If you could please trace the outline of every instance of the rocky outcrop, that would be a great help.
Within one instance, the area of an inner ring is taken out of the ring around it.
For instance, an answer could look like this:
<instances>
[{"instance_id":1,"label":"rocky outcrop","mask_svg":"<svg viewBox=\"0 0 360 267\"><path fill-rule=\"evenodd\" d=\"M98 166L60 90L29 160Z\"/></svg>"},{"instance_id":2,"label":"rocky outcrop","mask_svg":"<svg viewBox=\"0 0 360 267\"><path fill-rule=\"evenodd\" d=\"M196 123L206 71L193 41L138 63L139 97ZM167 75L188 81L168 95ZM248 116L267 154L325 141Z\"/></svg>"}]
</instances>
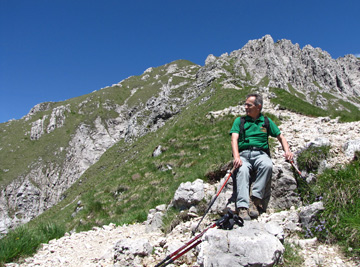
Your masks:
<instances>
[{"instance_id":1,"label":"rocky outcrop","mask_svg":"<svg viewBox=\"0 0 360 267\"><path fill-rule=\"evenodd\" d=\"M141 266L142 258L149 255L153 251L153 247L148 239L142 237L138 238L129 237L119 240L114 247L115 252L114 255L114 261L116 264L116 266Z\"/></svg>"},{"instance_id":2,"label":"rocky outcrop","mask_svg":"<svg viewBox=\"0 0 360 267\"><path fill-rule=\"evenodd\" d=\"M234 53L238 59L238 65L244 64L251 67L247 69L250 73L254 73L254 83L259 82L264 76L268 76L270 81L269 86L279 87L286 89L289 83L295 88L308 94L308 93L316 91L335 92L339 95L359 95L360 91L360 78L359 71L360 63L355 56L349 55L338 60L332 59L330 55L325 51L308 45L301 49L298 44L293 45L289 40L281 40L275 43L271 37L268 35L259 40L250 41L244 48L239 51ZM265 55L265 57L260 57L260 55Z\"/></svg>"},{"instance_id":3,"label":"rocky outcrop","mask_svg":"<svg viewBox=\"0 0 360 267\"><path fill-rule=\"evenodd\" d=\"M342 147L345 154L348 158L353 158L356 151L360 151L360 139L355 139L357 140L348 140L344 143L343 147Z\"/></svg>"},{"instance_id":4,"label":"rocky outcrop","mask_svg":"<svg viewBox=\"0 0 360 267\"><path fill-rule=\"evenodd\" d=\"M155 209L153 209L149 210L146 223L145 222L146 228L146 232L153 232L158 230L160 231L162 227L163 223L163 216L165 215L167 207L165 204L157 206Z\"/></svg>"},{"instance_id":5,"label":"rocky outcrop","mask_svg":"<svg viewBox=\"0 0 360 267\"><path fill-rule=\"evenodd\" d=\"M69 104L65 106L63 106L55 107L52 111L48 124L47 122L48 116L46 115L39 119L31 123L30 139L33 140L38 140L45 133L49 133L53 132L56 128L60 128L64 125L66 116L65 112L70 112L70 106ZM33 108L26 118L28 119L34 114L37 112L42 111L46 111L48 107L48 104L45 109L37 108ZM45 124L47 124L46 128L45 129Z\"/></svg>"},{"instance_id":6,"label":"rocky outcrop","mask_svg":"<svg viewBox=\"0 0 360 267\"><path fill-rule=\"evenodd\" d=\"M50 109L54 103L52 102L43 102L45 103L40 103L36 105L31 109L27 115L22 118L23 119L26 121L30 120L31 119L33 115L38 114L36 113L46 111Z\"/></svg>"},{"instance_id":7,"label":"rocky outcrop","mask_svg":"<svg viewBox=\"0 0 360 267\"><path fill-rule=\"evenodd\" d=\"M197 180L191 183L192 182L181 183L180 187L176 190L175 195L172 201L171 205L172 205L180 209L184 209L189 208L196 205L202 200L203 200L205 196L203 180L198 179Z\"/></svg>"},{"instance_id":8,"label":"rocky outcrop","mask_svg":"<svg viewBox=\"0 0 360 267\"><path fill-rule=\"evenodd\" d=\"M59 128L63 126L65 122L65 112L70 112L70 106L69 104L65 106L60 106L53 109L51 114L49 123L47 127L46 132L49 133L53 132L56 128Z\"/></svg>"},{"instance_id":9,"label":"rocky outcrop","mask_svg":"<svg viewBox=\"0 0 360 267\"><path fill-rule=\"evenodd\" d=\"M267 231L265 225L257 222L250 222L252 223L247 223L242 227L229 231L218 229L210 229L204 236L197 262L201 266L272 266L280 261L285 249L279 239Z\"/></svg>"}]
</instances>

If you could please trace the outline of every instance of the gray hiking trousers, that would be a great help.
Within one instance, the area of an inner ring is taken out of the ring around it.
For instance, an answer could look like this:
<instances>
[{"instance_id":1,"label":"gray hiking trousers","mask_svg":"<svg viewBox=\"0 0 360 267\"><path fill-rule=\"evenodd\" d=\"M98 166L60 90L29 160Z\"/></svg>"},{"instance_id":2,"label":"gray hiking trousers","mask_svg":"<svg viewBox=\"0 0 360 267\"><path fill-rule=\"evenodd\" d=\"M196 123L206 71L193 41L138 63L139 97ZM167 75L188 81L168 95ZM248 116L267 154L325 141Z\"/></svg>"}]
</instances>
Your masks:
<instances>
[{"instance_id":1,"label":"gray hiking trousers","mask_svg":"<svg viewBox=\"0 0 360 267\"><path fill-rule=\"evenodd\" d=\"M262 199L269 197L269 193L267 188L271 180L272 170L273 165L270 157L263 151L254 151L246 150L241 152L240 153L240 157L243 163L241 167L238 170L236 177L236 207L238 208L242 207L249 208L249 192L251 173L256 170L256 176L255 180L252 185L252 196Z\"/></svg>"}]
</instances>

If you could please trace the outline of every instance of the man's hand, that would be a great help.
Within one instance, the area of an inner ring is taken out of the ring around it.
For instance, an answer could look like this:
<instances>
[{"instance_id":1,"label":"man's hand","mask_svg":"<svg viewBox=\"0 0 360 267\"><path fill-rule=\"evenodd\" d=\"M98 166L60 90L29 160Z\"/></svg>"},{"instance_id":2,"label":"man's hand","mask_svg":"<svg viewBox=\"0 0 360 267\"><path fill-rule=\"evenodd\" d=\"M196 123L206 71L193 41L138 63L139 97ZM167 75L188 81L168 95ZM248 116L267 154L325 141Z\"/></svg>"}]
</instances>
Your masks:
<instances>
[{"instance_id":1,"label":"man's hand","mask_svg":"<svg viewBox=\"0 0 360 267\"><path fill-rule=\"evenodd\" d=\"M240 157L235 157L233 162L233 166L234 168L238 168L242 166L242 161Z\"/></svg>"},{"instance_id":2,"label":"man's hand","mask_svg":"<svg viewBox=\"0 0 360 267\"><path fill-rule=\"evenodd\" d=\"M285 160L292 161L293 159L293 153L289 150L284 153Z\"/></svg>"}]
</instances>

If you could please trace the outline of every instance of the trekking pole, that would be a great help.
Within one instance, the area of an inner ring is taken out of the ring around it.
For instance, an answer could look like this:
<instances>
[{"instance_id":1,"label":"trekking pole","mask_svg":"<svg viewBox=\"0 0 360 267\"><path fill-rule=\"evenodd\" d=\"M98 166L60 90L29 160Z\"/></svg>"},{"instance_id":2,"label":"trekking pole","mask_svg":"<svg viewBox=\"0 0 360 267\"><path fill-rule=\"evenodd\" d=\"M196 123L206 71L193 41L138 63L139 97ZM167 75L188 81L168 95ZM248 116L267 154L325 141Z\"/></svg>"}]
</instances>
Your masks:
<instances>
[{"instance_id":1,"label":"trekking pole","mask_svg":"<svg viewBox=\"0 0 360 267\"><path fill-rule=\"evenodd\" d=\"M305 179L305 175L304 177L298 168L297 168L293 160L290 160L290 162L291 164L300 176L301 178Z\"/></svg>"},{"instance_id":2,"label":"trekking pole","mask_svg":"<svg viewBox=\"0 0 360 267\"><path fill-rule=\"evenodd\" d=\"M203 241L197 239L201 238L204 234L205 232L211 228L214 228L217 224L218 226L218 222L215 222L215 223L206 228L205 230L198 235L196 236L181 247L166 257L166 258L156 265L154 266L157 267L163 267L171 263L172 263L181 256L190 250L195 247ZM196 241L197 240L198 240L196 243L189 247L187 247Z\"/></svg>"},{"instance_id":3,"label":"trekking pole","mask_svg":"<svg viewBox=\"0 0 360 267\"><path fill-rule=\"evenodd\" d=\"M209 205L209 206L206 211L205 213L194 230L192 232L193 236L194 235L202 221L206 215L209 211L212 206L221 192L222 190L225 186L231 176L235 170L237 168L233 167L224 183L214 198Z\"/></svg>"}]
</instances>

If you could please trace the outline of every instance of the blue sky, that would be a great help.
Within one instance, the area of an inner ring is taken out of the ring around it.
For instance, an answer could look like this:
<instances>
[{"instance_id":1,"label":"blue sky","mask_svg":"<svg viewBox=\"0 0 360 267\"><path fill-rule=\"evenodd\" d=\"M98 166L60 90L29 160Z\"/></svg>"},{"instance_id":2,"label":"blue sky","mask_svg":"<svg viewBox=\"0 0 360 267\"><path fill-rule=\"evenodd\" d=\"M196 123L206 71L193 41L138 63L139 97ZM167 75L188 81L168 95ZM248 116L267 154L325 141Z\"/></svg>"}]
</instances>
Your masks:
<instances>
[{"instance_id":1,"label":"blue sky","mask_svg":"<svg viewBox=\"0 0 360 267\"><path fill-rule=\"evenodd\" d=\"M180 1L168 0L133 0L129 1L117 0L0 0L0 123L13 119L20 119L36 104L49 101L61 101L83 95L118 82L132 75L139 75L148 68L160 66L178 59L186 59L202 66L209 53L216 56L242 48L249 40L258 39L269 33L275 41L281 39L288 39L302 47L308 44L326 50L334 59L349 54L360 54L360 1L350 0L335 1L305 0L301 1L289 0L184 0Z\"/></svg>"}]
</instances>

